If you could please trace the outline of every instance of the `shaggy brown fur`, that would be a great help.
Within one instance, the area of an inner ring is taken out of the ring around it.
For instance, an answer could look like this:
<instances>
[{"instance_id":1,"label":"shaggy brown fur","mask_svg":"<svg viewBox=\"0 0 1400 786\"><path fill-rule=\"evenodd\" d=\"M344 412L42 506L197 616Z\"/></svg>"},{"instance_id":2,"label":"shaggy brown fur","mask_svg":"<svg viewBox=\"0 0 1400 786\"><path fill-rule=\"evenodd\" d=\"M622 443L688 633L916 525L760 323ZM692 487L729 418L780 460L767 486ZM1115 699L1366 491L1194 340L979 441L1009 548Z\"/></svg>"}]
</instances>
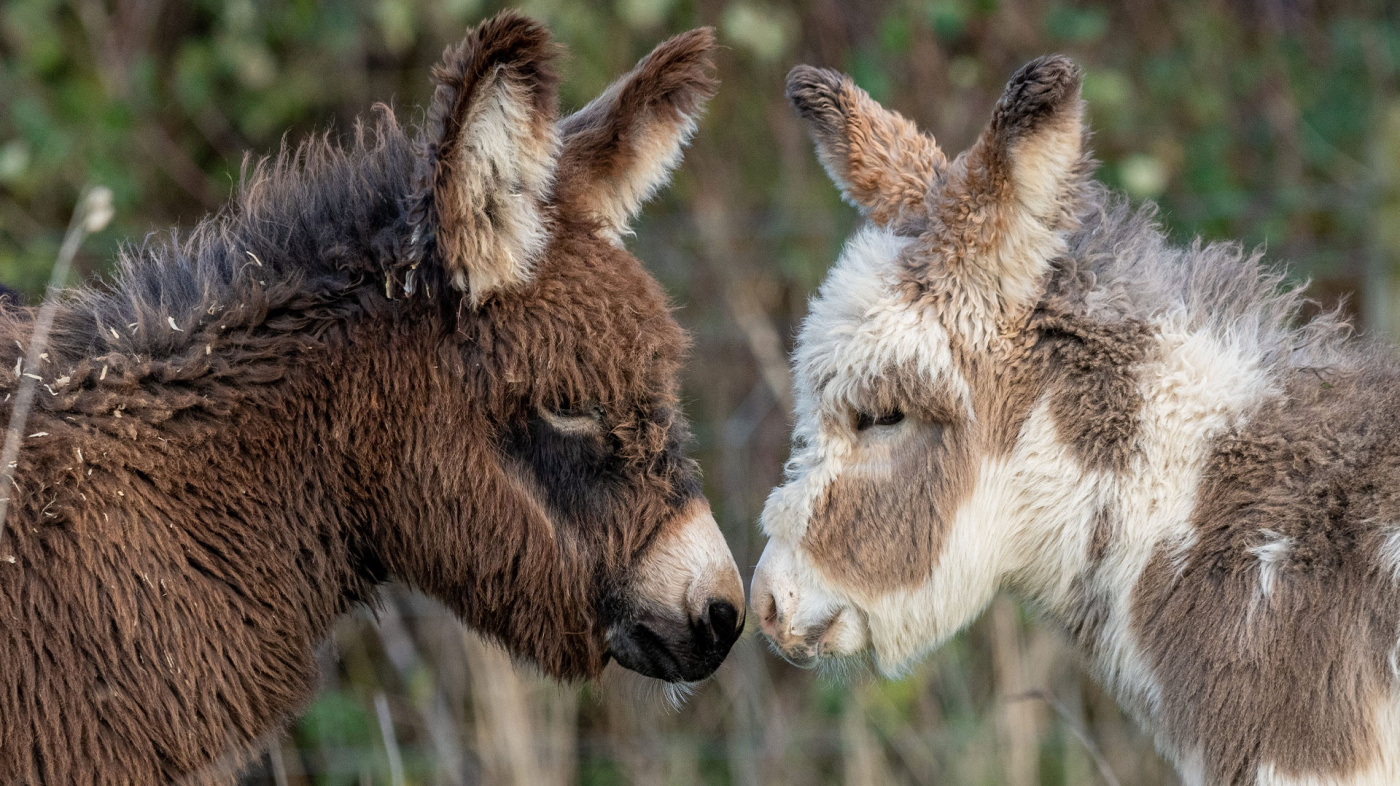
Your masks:
<instances>
[{"instance_id":1,"label":"shaggy brown fur","mask_svg":"<svg viewBox=\"0 0 1400 786\"><path fill-rule=\"evenodd\" d=\"M630 619L640 601L629 588L637 562L702 501L697 468L682 452L688 430L677 404L677 375L686 341L654 279L575 205L532 194L546 223L532 276L473 304L447 284L491 245L493 207L456 209L481 195L459 193L449 208L453 165L437 160L467 139L444 140L481 113L470 84L486 76L525 88L536 129L553 124L551 46L541 27L509 13L483 25L434 72L440 86L421 139L401 129L387 113L344 148L318 138L247 170L232 208L180 238L123 254L111 285L65 294L44 365L20 370L43 381L21 456L0 559L0 784L122 784L215 779L205 767L275 729L306 704L315 682L313 651L339 613L375 598L375 586L392 577L426 591L518 655L563 679L597 675L610 658L607 630ZM675 656L673 679L702 677L722 659L737 631L714 629ZM0 320L0 363L12 370L30 336L34 311L6 305ZM712 85L677 90L678 118L688 123ZM561 431L550 425L562 417L593 423L591 431ZM18 380L8 370L0 381L7 401ZM587 194L588 184L570 181L569 193Z\"/></svg>"},{"instance_id":2,"label":"shaggy brown fur","mask_svg":"<svg viewBox=\"0 0 1400 786\"><path fill-rule=\"evenodd\" d=\"M1161 546L1146 569L1134 595L1134 619L1161 685L1160 724L1182 750L1200 750L1212 783L1250 783L1261 763L1286 776L1343 775L1368 768L1379 752L1372 715L1396 683L1387 658L1400 640L1400 600L1394 566L1380 559L1385 528L1400 519L1400 436L1388 425L1400 410L1400 380L1391 368L1376 368L1340 373L1293 372L1286 396L1269 403L1244 427L1220 437L1213 446L1193 518L1199 540L1183 552ZM1274 555L1258 553L1269 542L1288 544Z\"/></svg>"}]
</instances>

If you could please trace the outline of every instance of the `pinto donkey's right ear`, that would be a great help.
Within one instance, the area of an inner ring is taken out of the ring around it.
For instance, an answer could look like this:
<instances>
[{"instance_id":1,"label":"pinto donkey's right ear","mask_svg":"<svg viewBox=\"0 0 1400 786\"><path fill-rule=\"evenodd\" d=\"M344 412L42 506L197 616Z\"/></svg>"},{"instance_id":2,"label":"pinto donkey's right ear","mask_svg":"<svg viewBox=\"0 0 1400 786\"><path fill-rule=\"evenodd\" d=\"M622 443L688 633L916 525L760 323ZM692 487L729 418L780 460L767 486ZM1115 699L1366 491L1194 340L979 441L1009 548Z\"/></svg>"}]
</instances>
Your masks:
<instances>
[{"instance_id":1,"label":"pinto donkey's right ear","mask_svg":"<svg viewBox=\"0 0 1400 786\"><path fill-rule=\"evenodd\" d=\"M410 217L415 246L430 240L435 243L450 280L476 304L492 292L516 287L529 279L534 261L544 247L549 233L544 209L550 194L560 147L556 128L558 77L552 65L557 50L544 26L509 10L479 24L460 44L448 48L431 75L437 86L428 111Z\"/></svg>"},{"instance_id":2,"label":"pinto donkey's right ear","mask_svg":"<svg viewBox=\"0 0 1400 786\"><path fill-rule=\"evenodd\" d=\"M787 77L786 96L807 125L817 151L818 158L847 201L873 222L909 234L917 234L926 223L926 200L930 186L949 164L933 137L919 131L913 122L879 105L849 77L836 71L803 65L793 68Z\"/></svg>"}]
</instances>

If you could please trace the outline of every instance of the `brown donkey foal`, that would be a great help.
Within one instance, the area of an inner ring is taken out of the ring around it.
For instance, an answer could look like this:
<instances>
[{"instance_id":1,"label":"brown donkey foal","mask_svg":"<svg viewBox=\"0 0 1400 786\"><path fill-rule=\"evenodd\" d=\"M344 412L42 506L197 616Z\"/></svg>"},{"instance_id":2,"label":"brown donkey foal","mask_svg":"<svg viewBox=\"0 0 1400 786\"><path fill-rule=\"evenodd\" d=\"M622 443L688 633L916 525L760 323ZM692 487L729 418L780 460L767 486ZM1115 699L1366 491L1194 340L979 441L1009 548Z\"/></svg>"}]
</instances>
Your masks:
<instances>
[{"instance_id":1,"label":"brown donkey foal","mask_svg":"<svg viewBox=\"0 0 1400 786\"><path fill-rule=\"evenodd\" d=\"M670 39L577 115L556 119L555 48L540 25L505 13L479 26L433 70L436 92L421 132L405 132L388 113L344 148L316 139L246 172L235 205L182 238L124 253L111 286L70 291L62 301L45 362L38 368L15 367L33 327L33 310L9 307L0 317L7 391L21 374L41 378L0 551L0 784L129 784L217 780L210 763L239 755L306 705L315 681L314 649L337 616L395 577L441 600L467 622L557 678L592 678L610 661L667 681L701 680L720 664L741 629L742 590L737 570L704 500L677 400L677 377L686 341L659 286L617 241L644 200L666 180L716 83L710 75L713 34L703 29Z\"/></svg>"},{"instance_id":2,"label":"brown donkey foal","mask_svg":"<svg viewBox=\"0 0 1400 786\"><path fill-rule=\"evenodd\" d=\"M851 241L813 302L795 351L797 420L787 482L769 497L762 521L769 540L753 579L753 602L766 634L794 662L871 654L883 672L896 673L974 620L1000 588L1015 592L1064 630L1091 669L1152 734L1189 784L1400 784L1400 365L1392 350L1351 340L1335 315L1301 320L1302 296L1234 244L1171 246L1151 218L1091 181L1078 69L1064 58L1044 58L1015 74L976 144L952 161L909 121L882 108L841 74L801 66L789 76L788 95L810 128L821 161L845 195L870 221Z\"/></svg>"}]
</instances>

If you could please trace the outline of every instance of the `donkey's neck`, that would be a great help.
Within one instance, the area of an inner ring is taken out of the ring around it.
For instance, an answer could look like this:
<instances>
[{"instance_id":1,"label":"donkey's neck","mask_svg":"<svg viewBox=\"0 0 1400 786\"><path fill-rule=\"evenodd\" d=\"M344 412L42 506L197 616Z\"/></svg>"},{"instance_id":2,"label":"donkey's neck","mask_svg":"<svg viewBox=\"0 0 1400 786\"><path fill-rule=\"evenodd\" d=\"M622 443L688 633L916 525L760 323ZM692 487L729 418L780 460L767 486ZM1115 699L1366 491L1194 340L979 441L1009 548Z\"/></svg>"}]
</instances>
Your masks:
<instances>
[{"instance_id":1,"label":"donkey's neck","mask_svg":"<svg viewBox=\"0 0 1400 786\"><path fill-rule=\"evenodd\" d=\"M1087 469L1064 444L1045 400L1024 425L1017 450L1035 458L1022 462L1036 471L1018 473L1021 496L1038 504L1022 506L1036 513L1020 517L1007 584L1063 626L1089 663L1131 709L1140 710L1152 688L1143 671L1131 630L1133 593L1146 566L1160 548L1183 549L1195 541L1192 514L1214 437L1244 422L1277 389L1268 368L1244 349L1198 328L1189 329L1165 319L1152 327L1153 345L1133 373L1138 389L1130 452L1123 467Z\"/></svg>"}]
</instances>

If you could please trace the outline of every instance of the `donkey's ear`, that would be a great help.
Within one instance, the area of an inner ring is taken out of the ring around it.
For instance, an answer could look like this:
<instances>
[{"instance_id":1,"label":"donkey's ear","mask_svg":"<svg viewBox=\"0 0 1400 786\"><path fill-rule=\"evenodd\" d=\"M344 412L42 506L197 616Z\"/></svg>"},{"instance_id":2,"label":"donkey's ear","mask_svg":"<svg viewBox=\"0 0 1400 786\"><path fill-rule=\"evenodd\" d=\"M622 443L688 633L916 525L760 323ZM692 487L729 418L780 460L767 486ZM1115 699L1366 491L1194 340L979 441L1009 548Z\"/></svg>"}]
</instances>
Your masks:
<instances>
[{"instance_id":1,"label":"donkey's ear","mask_svg":"<svg viewBox=\"0 0 1400 786\"><path fill-rule=\"evenodd\" d=\"M909 232L917 232L925 224L927 192L935 178L947 167L947 159L931 136L920 132L912 121L879 105L849 77L834 71L806 66L795 66L787 77L786 95L807 126L822 164L845 198L875 223Z\"/></svg>"},{"instance_id":2,"label":"donkey's ear","mask_svg":"<svg viewBox=\"0 0 1400 786\"><path fill-rule=\"evenodd\" d=\"M513 12L504 12L480 24L457 46L449 47L431 73L436 87L427 117L410 220L416 243L434 240L454 286L467 292L475 304L491 292L517 286L530 278L533 263L549 236L544 211L553 180L559 148L556 126L558 79L552 64L556 50L543 26Z\"/></svg>"},{"instance_id":3,"label":"donkey's ear","mask_svg":"<svg viewBox=\"0 0 1400 786\"><path fill-rule=\"evenodd\" d=\"M712 28L702 28L675 36L660 45L589 104L560 123L563 142L556 196L561 207L583 212L602 222L606 231L616 236L626 234L631 220L653 193L667 182L693 132L705 103L713 96L719 84L712 74L715 40Z\"/></svg>"},{"instance_id":4,"label":"donkey's ear","mask_svg":"<svg viewBox=\"0 0 1400 786\"><path fill-rule=\"evenodd\" d=\"M968 280L996 281L996 300L1013 308L1032 303L1039 293L1044 275L1054 257L1063 252L1065 230L1071 228L1091 166L1086 148L1080 68L1063 56L1046 56L1026 64L1011 79L996 106L993 117L972 147L958 160L943 187L930 199L930 237L945 265L959 265L969 272Z\"/></svg>"}]
</instances>

